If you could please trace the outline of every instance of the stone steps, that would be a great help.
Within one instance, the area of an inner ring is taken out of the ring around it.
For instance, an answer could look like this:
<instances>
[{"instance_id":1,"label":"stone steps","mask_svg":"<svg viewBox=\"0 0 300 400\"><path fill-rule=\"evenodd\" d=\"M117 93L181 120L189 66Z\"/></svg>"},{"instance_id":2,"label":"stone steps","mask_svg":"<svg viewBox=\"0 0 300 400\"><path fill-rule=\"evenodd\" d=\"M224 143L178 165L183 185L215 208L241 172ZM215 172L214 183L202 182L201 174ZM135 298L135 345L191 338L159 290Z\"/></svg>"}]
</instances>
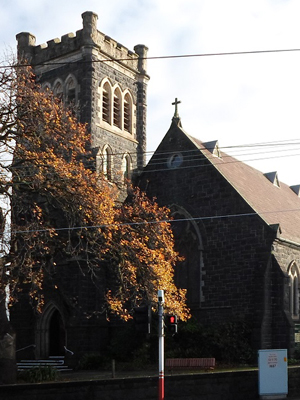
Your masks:
<instances>
[{"instance_id":1,"label":"stone steps","mask_svg":"<svg viewBox=\"0 0 300 400\"><path fill-rule=\"evenodd\" d=\"M66 371L70 371L73 370L63 363L65 362L64 357L65 356L51 356L47 359L29 360L22 360L19 362L17 362L17 367L18 371L22 371L27 370L32 368L36 368L49 366L55 369L60 372Z\"/></svg>"}]
</instances>

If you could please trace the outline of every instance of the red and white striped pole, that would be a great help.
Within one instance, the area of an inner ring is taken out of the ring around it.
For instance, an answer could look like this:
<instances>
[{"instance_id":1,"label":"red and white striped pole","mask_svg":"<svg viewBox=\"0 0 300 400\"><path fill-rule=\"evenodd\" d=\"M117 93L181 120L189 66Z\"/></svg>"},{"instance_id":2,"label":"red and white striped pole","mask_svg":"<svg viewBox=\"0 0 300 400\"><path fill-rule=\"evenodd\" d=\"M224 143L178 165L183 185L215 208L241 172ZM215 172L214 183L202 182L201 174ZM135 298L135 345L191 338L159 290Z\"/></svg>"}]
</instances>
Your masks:
<instances>
[{"instance_id":1,"label":"red and white striped pole","mask_svg":"<svg viewBox=\"0 0 300 400\"><path fill-rule=\"evenodd\" d=\"M164 291L162 290L158 290L158 317L159 325L158 329L159 343L159 370L158 393L158 400L164 400L164 314L163 310L164 298Z\"/></svg>"}]
</instances>

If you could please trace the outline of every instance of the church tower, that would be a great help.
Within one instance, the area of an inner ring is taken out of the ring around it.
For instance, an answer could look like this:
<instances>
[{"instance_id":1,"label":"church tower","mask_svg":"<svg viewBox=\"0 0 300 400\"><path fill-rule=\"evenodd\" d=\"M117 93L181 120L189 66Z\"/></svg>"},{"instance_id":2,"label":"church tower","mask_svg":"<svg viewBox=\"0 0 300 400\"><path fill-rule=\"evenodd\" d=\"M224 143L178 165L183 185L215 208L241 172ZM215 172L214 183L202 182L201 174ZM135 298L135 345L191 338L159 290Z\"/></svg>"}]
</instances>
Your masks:
<instances>
[{"instance_id":1,"label":"church tower","mask_svg":"<svg viewBox=\"0 0 300 400\"><path fill-rule=\"evenodd\" d=\"M123 200L127 191L127 183L132 174L142 169L145 163L146 139L146 96L149 77L146 72L147 48L143 45L137 45L132 52L116 41L97 30L97 15L91 12L82 13L83 27L75 35L70 33L49 41L44 45L36 45L36 38L30 33L25 32L17 34L18 48L18 59L27 61L33 68L37 81L43 89L51 89L66 105L70 104L81 122L86 123L91 134L91 145L95 158L95 168L109 181L117 184L120 189L119 200ZM17 347L22 350L22 357L30 359L61 355L71 356L68 365L76 363L84 354L105 350L112 330L103 311L103 296L101 279L95 284L89 273L82 273L86 261L59 256L56 266L53 270L45 272L44 287L45 305L41 315L34 314L27 297L27 293L23 293L11 313L11 321L17 333ZM33 342L35 346L27 346Z\"/></svg>"},{"instance_id":2,"label":"church tower","mask_svg":"<svg viewBox=\"0 0 300 400\"><path fill-rule=\"evenodd\" d=\"M110 181L117 183L121 186L126 183L133 173L142 169L145 164L146 140L146 99L148 76L146 70L147 47L143 45L135 45L134 52L97 30L97 24L98 16L92 12L86 12L82 14L83 28L74 34L70 33L63 36L59 39L53 39L42 45L36 45L36 39L32 34L24 32L17 34L19 60L27 60L33 67L38 81L44 89L49 88L67 104L74 105L80 121L88 124L91 135L91 145L94 151L97 170L101 173Z\"/></svg>"}]
</instances>

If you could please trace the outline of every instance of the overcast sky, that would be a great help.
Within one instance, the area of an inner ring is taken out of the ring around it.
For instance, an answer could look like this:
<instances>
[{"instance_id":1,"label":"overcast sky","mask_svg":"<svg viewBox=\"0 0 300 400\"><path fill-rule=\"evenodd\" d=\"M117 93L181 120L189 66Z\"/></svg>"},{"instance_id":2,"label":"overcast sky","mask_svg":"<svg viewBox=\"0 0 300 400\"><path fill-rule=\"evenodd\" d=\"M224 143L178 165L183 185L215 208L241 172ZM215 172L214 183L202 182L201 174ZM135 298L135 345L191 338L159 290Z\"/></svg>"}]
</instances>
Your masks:
<instances>
[{"instance_id":1,"label":"overcast sky","mask_svg":"<svg viewBox=\"0 0 300 400\"><path fill-rule=\"evenodd\" d=\"M251 54L209 56L148 60L148 72L151 78L148 87L148 150L153 152L169 128L174 111L172 104L176 96L181 101L179 112L184 130L191 135L203 141L219 140L219 144L222 149L264 172L278 171L279 180L290 185L300 184L300 51ZM37 45L70 32L74 33L83 27L81 15L84 11L93 11L98 14L98 29L132 50L137 43L149 46L149 57L177 55L192 55L271 50L300 49L300 0L91 0L0 0L0 48L2 52L16 49L15 35L23 31L30 32L36 36ZM255 143L254 147L244 146ZM270 146L257 146L266 143Z\"/></svg>"}]
</instances>

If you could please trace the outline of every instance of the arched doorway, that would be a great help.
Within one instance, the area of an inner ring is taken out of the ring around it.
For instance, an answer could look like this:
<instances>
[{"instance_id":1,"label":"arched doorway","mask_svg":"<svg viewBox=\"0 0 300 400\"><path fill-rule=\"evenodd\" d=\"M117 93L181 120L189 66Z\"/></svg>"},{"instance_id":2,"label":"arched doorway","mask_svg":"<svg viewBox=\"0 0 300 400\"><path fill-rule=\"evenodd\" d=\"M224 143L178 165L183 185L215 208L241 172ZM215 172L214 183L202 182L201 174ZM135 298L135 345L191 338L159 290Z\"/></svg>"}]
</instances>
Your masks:
<instances>
[{"instance_id":1,"label":"arched doorway","mask_svg":"<svg viewBox=\"0 0 300 400\"><path fill-rule=\"evenodd\" d=\"M49 326L49 355L51 356L64 355L65 337L65 330L61 315L60 314L58 310L56 309L53 313L50 319Z\"/></svg>"},{"instance_id":2,"label":"arched doorway","mask_svg":"<svg viewBox=\"0 0 300 400\"><path fill-rule=\"evenodd\" d=\"M50 356L64 355L65 352L64 347L66 344L66 334L65 325L61 313L57 307L53 303L49 303L46 307L39 322L37 330L37 341L36 339L37 347L37 358L46 358Z\"/></svg>"}]
</instances>

